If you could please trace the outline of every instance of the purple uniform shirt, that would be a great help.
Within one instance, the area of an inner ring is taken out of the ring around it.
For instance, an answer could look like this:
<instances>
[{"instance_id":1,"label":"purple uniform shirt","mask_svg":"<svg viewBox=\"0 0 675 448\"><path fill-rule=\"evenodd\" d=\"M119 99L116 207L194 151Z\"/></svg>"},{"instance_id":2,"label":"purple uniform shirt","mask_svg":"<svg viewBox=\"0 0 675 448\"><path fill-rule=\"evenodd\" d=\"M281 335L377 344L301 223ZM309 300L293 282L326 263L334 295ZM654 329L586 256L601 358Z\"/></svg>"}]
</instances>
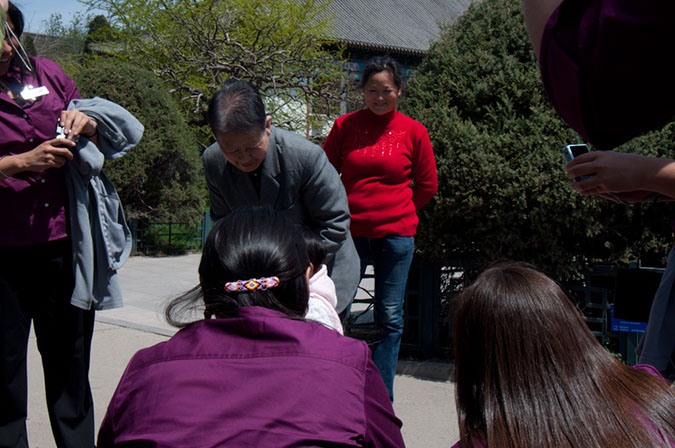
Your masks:
<instances>
[{"instance_id":1,"label":"purple uniform shirt","mask_svg":"<svg viewBox=\"0 0 675 448\"><path fill-rule=\"evenodd\" d=\"M341 446L404 447L400 431L401 421L396 418L380 375L370 358L370 351L365 343L343 336L321 324L290 319L278 312L258 307L241 308L237 318L203 320L180 331L168 341L140 351L132 358L114 394L99 432L98 447L128 446L201 447L235 446L274 447Z\"/></svg>"},{"instance_id":2,"label":"purple uniform shirt","mask_svg":"<svg viewBox=\"0 0 675 448\"><path fill-rule=\"evenodd\" d=\"M0 203L4 213L0 221L0 246L23 246L55 240L67 236L67 229L65 205L66 197L64 168L33 172L24 172L0 181ZM35 68L36 77L28 75L27 81L35 87L44 86L49 90L49 94L42 96L34 102L20 106L3 92L0 92L0 156L20 154L32 150L44 141L55 138L56 125L62 111L66 109L72 99L81 98L74 83L56 63L45 59L30 58ZM18 73L13 68L3 79L7 82L18 81Z\"/></svg>"},{"instance_id":3,"label":"purple uniform shirt","mask_svg":"<svg viewBox=\"0 0 675 448\"><path fill-rule=\"evenodd\" d=\"M645 132L659 127L671 120L675 111L675 65L672 60L672 50L675 46L675 2L665 1L592 0L585 2L565 0L549 19L543 35L540 56L540 67L543 83L549 98L561 117L584 138L600 149L611 149Z\"/></svg>"}]
</instances>

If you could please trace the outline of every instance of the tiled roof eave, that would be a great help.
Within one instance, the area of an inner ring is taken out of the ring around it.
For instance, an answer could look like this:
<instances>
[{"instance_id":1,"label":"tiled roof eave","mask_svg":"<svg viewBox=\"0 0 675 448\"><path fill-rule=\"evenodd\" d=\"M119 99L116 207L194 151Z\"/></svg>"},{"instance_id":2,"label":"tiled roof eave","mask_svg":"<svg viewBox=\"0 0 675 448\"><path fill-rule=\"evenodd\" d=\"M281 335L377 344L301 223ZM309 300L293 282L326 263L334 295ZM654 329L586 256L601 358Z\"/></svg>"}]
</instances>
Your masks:
<instances>
[{"instance_id":1,"label":"tiled roof eave","mask_svg":"<svg viewBox=\"0 0 675 448\"><path fill-rule=\"evenodd\" d=\"M369 42L364 42L341 38L332 38L336 41L350 46L381 51L389 51L396 52L402 54L417 56L423 56L428 52L425 50L380 44Z\"/></svg>"}]
</instances>

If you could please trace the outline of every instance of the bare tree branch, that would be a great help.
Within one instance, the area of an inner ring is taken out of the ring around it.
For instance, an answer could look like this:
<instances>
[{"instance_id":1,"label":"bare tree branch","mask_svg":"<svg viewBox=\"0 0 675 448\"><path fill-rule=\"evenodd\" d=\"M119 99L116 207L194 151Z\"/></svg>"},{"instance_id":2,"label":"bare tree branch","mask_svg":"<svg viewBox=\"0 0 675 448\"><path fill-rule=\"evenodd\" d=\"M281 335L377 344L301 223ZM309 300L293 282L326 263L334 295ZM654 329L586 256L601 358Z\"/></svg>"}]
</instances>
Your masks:
<instances>
[{"instance_id":1,"label":"bare tree branch","mask_svg":"<svg viewBox=\"0 0 675 448\"><path fill-rule=\"evenodd\" d=\"M125 48L130 60L152 70L176 96L192 123L203 123L207 101L226 79L232 77L247 80L269 95L274 95L274 105L269 105L277 124L289 124L299 122L298 114L288 107L302 99L321 100L326 104L339 102L345 87L342 62L325 49L327 31L330 23L323 0L179 0L175 1L153 0L86 0L85 4L109 11L112 20L126 32Z\"/></svg>"}]
</instances>

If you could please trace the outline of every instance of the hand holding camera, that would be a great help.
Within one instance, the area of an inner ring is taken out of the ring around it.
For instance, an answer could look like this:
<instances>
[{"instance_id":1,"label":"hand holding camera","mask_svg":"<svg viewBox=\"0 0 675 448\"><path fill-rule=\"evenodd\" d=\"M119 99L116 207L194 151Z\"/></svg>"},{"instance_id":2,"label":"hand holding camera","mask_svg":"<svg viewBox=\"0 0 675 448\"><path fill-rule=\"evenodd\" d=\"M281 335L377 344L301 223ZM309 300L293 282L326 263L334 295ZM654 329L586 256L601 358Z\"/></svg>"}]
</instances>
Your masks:
<instances>
[{"instance_id":1,"label":"hand holding camera","mask_svg":"<svg viewBox=\"0 0 675 448\"><path fill-rule=\"evenodd\" d=\"M563 150L566 160L571 157L566 166L567 176L575 180L570 187L584 196L600 196L613 201L623 203L653 201L657 199L660 195L644 188L648 187L647 180L656 177L652 171L659 167L651 167L649 158L635 154L622 153L611 151L603 151L589 152L587 145L569 145Z\"/></svg>"},{"instance_id":2,"label":"hand holding camera","mask_svg":"<svg viewBox=\"0 0 675 448\"><path fill-rule=\"evenodd\" d=\"M574 159L582 155L590 152L588 145L584 144L573 144L563 147L563 154L566 164L568 164ZM589 175L576 177L574 179L576 182L592 177Z\"/></svg>"},{"instance_id":3,"label":"hand holding camera","mask_svg":"<svg viewBox=\"0 0 675 448\"><path fill-rule=\"evenodd\" d=\"M67 138L77 143L80 135L81 135L89 139L95 138L98 134L98 123L88 116L76 109L72 109L67 111L62 111L60 119L57 128L62 127L62 134Z\"/></svg>"}]
</instances>

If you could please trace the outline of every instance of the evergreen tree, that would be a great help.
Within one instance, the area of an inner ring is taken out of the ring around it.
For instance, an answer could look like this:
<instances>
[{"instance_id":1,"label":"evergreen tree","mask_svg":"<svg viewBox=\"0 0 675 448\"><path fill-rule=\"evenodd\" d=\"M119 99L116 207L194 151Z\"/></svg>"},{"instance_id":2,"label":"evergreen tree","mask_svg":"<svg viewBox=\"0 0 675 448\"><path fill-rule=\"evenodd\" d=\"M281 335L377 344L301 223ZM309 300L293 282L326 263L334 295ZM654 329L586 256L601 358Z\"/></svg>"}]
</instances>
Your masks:
<instances>
[{"instance_id":1,"label":"evergreen tree","mask_svg":"<svg viewBox=\"0 0 675 448\"><path fill-rule=\"evenodd\" d=\"M107 42L116 41L120 39L120 33L112 27L105 16L101 15L97 15L88 23L87 32L85 36L84 51L88 53L92 52L92 45L95 44Z\"/></svg>"},{"instance_id":2,"label":"evergreen tree","mask_svg":"<svg viewBox=\"0 0 675 448\"><path fill-rule=\"evenodd\" d=\"M444 28L441 38L434 43L408 86L407 98L400 110L427 125L438 163L439 191L434 200L422 211L417 246L427 258L443 260L458 256L468 258L482 265L504 259L528 261L561 278L574 274L593 262L626 262L638 255L652 263L662 262L672 238L668 228L672 209L661 204L626 206L599 199L583 198L569 188L570 180L565 177L561 150L567 144L580 142L581 138L560 120L545 96L534 55L525 30L520 2L516 0L485 0L474 4L453 26ZM672 147L672 130L667 129L630 144L629 149L642 153L653 152L653 145L667 150Z\"/></svg>"},{"instance_id":3,"label":"evergreen tree","mask_svg":"<svg viewBox=\"0 0 675 448\"><path fill-rule=\"evenodd\" d=\"M99 58L90 62L87 66L72 75L83 97L100 96L124 107L144 124L145 131L141 142L126 155L116 161L107 161L104 170L116 186L128 218L136 218L144 222L193 223L204 215L206 191L198 143L183 119L175 102L163 87L161 81L148 71L127 63Z\"/></svg>"}]
</instances>

